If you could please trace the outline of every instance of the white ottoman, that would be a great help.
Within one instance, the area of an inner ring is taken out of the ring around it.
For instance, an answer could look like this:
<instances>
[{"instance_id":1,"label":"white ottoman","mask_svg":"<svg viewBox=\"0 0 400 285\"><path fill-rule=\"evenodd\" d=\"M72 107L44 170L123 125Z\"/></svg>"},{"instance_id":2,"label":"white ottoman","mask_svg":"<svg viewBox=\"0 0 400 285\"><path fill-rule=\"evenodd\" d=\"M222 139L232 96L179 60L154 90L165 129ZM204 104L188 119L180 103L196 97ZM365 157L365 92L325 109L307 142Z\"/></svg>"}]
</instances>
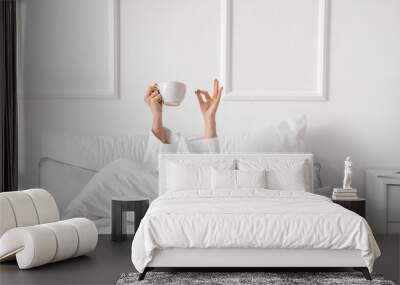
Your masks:
<instances>
[{"instance_id":1,"label":"white ottoman","mask_svg":"<svg viewBox=\"0 0 400 285\"><path fill-rule=\"evenodd\" d=\"M97 244L98 236L97 228L93 222L85 218L77 218L61 221L59 221L59 215L57 206L52 196L46 191L42 189L33 189L31 190L0 193L0 262L16 258L18 265L20 269L26 269L61 260L82 255L94 250Z\"/></svg>"}]
</instances>

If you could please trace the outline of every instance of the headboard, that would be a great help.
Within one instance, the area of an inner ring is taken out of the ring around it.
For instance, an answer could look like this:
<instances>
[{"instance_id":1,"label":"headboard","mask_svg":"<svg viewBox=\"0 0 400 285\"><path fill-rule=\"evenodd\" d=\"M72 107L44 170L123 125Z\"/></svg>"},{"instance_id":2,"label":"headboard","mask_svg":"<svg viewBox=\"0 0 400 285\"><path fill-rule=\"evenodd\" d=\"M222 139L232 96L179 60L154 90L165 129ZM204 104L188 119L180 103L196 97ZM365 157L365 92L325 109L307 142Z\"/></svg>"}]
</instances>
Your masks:
<instances>
[{"instance_id":1,"label":"headboard","mask_svg":"<svg viewBox=\"0 0 400 285\"><path fill-rule=\"evenodd\" d=\"M236 161L242 159L253 159L257 160L262 159L270 159L276 161L284 160L285 161L304 161L306 168L306 178L308 186L307 192L313 192L313 155L308 153L241 153L219 154L201 154L181 153L176 154L159 154L159 195L163 194L166 190L166 183L167 177L166 173L168 162L178 161L183 159L186 160L207 161L212 160L231 160Z\"/></svg>"}]
</instances>

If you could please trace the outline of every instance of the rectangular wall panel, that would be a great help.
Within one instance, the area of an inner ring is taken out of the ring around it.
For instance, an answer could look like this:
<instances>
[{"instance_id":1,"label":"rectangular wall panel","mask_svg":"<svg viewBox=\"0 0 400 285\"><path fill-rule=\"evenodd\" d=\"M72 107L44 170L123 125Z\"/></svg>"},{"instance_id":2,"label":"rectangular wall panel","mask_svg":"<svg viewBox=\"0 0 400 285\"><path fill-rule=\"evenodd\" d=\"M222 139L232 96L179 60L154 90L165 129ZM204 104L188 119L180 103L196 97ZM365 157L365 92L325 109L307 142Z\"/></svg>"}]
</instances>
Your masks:
<instances>
[{"instance_id":1,"label":"rectangular wall panel","mask_svg":"<svg viewBox=\"0 0 400 285\"><path fill-rule=\"evenodd\" d=\"M25 99L40 98L50 99L65 98L118 98L118 74L119 56L118 49L119 20L118 16L119 0L22 0L19 3L19 29L20 33L19 42L20 83L19 88Z\"/></svg>"},{"instance_id":2,"label":"rectangular wall panel","mask_svg":"<svg viewBox=\"0 0 400 285\"><path fill-rule=\"evenodd\" d=\"M290 0L252 0L248 1L234 0L223 0L221 9L222 13L221 71L226 90L225 100L326 100L326 77L327 27L328 0L306 0L302 1Z\"/></svg>"},{"instance_id":3,"label":"rectangular wall panel","mask_svg":"<svg viewBox=\"0 0 400 285\"><path fill-rule=\"evenodd\" d=\"M387 218L388 222L395 222L399 223L399 229L400 227L400 185L387 185L387 203L388 207L387 212L388 210L388 216Z\"/></svg>"}]
</instances>

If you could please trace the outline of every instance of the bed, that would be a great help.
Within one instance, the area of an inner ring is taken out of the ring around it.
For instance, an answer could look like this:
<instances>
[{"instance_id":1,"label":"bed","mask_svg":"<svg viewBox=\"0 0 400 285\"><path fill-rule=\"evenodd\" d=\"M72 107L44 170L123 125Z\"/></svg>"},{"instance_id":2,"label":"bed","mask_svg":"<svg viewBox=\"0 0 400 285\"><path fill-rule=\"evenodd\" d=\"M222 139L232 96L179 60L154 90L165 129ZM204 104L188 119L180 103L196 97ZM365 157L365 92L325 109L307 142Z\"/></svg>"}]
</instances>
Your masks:
<instances>
[{"instance_id":1,"label":"bed","mask_svg":"<svg viewBox=\"0 0 400 285\"><path fill-rule=\"evenodd\" d=\"M214 267L235 268L242 271L246 268L287 267L351 267L361 270L366 278L370 280L374 261L380 254L379 248L365 219L319 195L313 194L313 156L309 154L161 154L159 164L159 197L151 205L136 233L132 245L132 262L140 273L139 280L143 279L147 271L155 268Z\"/></svg>"}]
</instances>

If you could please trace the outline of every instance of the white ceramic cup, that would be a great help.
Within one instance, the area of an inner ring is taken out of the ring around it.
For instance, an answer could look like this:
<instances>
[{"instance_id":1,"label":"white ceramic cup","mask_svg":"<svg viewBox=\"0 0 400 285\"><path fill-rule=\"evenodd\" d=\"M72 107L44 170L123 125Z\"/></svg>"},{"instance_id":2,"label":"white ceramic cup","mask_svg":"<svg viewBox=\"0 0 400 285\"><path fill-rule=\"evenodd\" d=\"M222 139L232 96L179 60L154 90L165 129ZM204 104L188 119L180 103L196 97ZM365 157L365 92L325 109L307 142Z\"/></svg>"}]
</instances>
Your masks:
<instances>
[{"instance_id":1,"label":"white ceramic cup","mask_svg":"<svg viewBox=\"0 0 400 285\"><path fill-rule=\"evenodd\" d=\"M170 81L172 82L163 82L157 83L158 88L163 99L163 103L168 106L179 106L180 104L183 100L185 96L186 89L186 85L183 83Z\"/></svg>"}]
</instances>

